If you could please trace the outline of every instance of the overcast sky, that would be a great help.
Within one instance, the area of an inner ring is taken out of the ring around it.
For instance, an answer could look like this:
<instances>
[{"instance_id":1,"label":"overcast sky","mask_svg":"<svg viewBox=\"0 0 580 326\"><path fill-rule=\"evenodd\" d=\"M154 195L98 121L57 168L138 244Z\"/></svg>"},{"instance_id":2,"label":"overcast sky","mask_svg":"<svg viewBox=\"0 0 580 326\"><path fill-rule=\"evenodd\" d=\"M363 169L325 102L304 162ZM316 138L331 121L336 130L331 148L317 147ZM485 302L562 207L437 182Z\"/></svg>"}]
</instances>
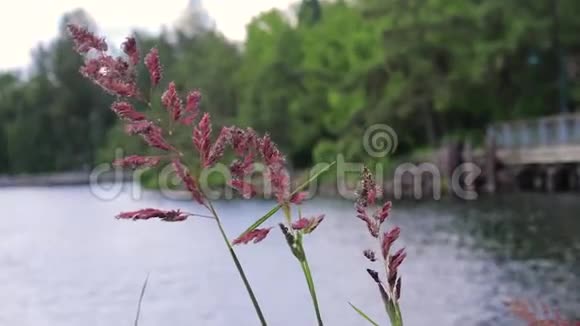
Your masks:
<instances>
[{"instance_id":1,"label":"overcast sky","mask_svg":"<svg viewBox=\"0 0 580 326\"><path fill-rule=\"evenodd\" d=\"M55 37L57 33L59 20L65 12L78 8L83 8L93 17L101 30L109 39L118 40L135 28L157 31L161 25L171 26L174 21L178 19L187 6L189 0L167 0L155 1L133 0L13 0L6 4L0 12L0 37L3 49L0 55L0 70L23 68L30 62L30 52L38 43L47 41ZM243 40L245 36L245 26L251 18L261 12L275 7L285 9L297 0L202 0L202 4L216 23L218 29L222 31L227 37L236 40Z\"/></svg>"}]
</instances>

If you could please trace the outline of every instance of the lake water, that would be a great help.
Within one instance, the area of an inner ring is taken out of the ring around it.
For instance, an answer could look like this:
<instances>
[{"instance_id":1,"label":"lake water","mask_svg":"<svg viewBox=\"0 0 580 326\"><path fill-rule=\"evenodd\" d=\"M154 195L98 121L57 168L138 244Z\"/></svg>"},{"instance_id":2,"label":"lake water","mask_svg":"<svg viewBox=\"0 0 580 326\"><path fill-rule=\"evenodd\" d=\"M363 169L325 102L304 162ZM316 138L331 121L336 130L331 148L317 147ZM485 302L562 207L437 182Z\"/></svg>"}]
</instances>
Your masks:
<instances>
[{"instance_id":1,"label":"lake water","mask_svg":"<svg viewBox=\"0 0 580 326\"><path fill-rule=\"evenodd\" d=\"M110 201L99 200L85 187L0 189L1 218L0 231L0 325L20 326L28 325L97 326L132 325L140 289L146 274L151 274L144 300L140 325L215 325L258 325L253 309L213 221L205 219L194 219L179 223L117 221L113 217L117 212L146 207L196 209L191 203L167 200L154 193L146 193L138 202L126 194ZM398 244L407 247L408 257L402 267L403 282L402 309L407 325L524 325L505 309L503 302L514 298L531 300L559 310L567 319L580 320L580 202L577 195L556 196L516 195L484 199L474 202L447 201L426 203L396 202L390 223L402 226L402 237ZM325 213L327 217L318 230L305 241L326 325L367 325L347 304L350 300L384 325L388 324L377 290L365 270L369 265L360 252L373 245L361 221L355 219L352 202L321 199L309 202L304 208L304 214ZM314 325L314 314L300 268L289 251L278 229L274 229L263 243L236 248L270 325ZM267 201L232 201L216 203L228 233L233 237L274 204ZM281 218L277 215L269 224L273 225Z\"/></svg>"}]
</instances>

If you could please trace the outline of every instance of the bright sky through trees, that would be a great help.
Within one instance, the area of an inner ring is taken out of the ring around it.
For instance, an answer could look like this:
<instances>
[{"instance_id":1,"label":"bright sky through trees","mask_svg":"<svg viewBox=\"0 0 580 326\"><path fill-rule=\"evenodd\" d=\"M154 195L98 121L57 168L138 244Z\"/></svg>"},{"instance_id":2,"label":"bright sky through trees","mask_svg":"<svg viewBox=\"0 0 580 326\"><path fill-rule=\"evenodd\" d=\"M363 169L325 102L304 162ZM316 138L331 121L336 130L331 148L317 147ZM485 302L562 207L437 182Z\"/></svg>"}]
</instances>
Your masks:
<instances>
[{"instance_id":1,"label":"bright sky through trees","mask_svg":"<svg viewBox=\"0 0 580 326\"><path fill-rule=\"evenodd\" d=\"M158 31L162 25L171 26L180 16L188 6L188 0L165 0L161 2L146 2L138 0L125 0L121 1L107 0L49 0L45 1L29 0L12 1L5 9L0 11L0 38L3 44L8 46L9 50L4 51L0 59L0 70L24 68L30 61L30 52L40 42L47 42L58 34L58 23L63 14L77 8L82 8L91 15L99 26L102 33L115 42L122 40L132 29L137 28L153 32ZM229 38L235 40L243 40L245 36L245 26L251 19L259 13L275 7L285 9L294 1L290 0L254 0L250 1L228 0L203 0L202 4L213 19L220 30Z\"/></svg>"}]
</instances>

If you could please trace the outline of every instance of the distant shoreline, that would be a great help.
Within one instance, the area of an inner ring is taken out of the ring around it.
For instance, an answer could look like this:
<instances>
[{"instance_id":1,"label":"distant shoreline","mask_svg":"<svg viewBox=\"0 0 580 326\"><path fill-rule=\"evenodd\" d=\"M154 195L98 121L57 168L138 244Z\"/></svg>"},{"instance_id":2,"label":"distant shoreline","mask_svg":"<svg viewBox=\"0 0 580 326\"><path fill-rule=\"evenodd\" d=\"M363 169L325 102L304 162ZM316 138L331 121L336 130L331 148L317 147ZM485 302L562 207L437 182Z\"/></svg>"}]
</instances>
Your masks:
<instances>
[{"instance_id":1,"label":"distant shoreline","mask_svg":"<svg viewBox=\"0 0 580 326\"><path fill-rule=\"evenodd\" d=\"M59 186L88 185L91 181L91 172L63 172L53 173L31 174L7 175L0 175L0 188L15 187L46 187ZM131 181L131 174L125 174L117 175L112 172L110 173L104 173L98 176L98 182L121 182Z\"/></svg>"}]
</instances>

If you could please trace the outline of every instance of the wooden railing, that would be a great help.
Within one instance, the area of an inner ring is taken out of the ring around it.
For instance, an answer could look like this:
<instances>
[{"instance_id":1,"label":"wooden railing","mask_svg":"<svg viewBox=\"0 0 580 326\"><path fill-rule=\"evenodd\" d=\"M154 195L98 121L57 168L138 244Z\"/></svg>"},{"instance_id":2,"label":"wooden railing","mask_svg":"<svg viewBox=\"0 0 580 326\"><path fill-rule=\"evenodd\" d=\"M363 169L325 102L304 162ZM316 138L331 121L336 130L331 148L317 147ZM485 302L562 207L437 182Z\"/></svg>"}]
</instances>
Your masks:
<instances>
[{"instance_id":1,"label":"wooden railing","mask_svg":"<svg viewBox=\"0 0 580 326\"><path fill-rule=\"evenodd\" d=\"M580 163L580 114L567 114L530 120L524 120L500 123L490 126L487 130L488 144L493 144L495 158L504 164L513 165L542 164L557 164Z\"/></svg>"},{"instance_id":2,"label":"wooden railing","mask_svg":"<svg viewBox=\"0 0 580 326\"><path fill-rule=\"evenodd\" d=\"M580 146L580 114L566 114L530 120L513 121L495 124L487 128L487 137L495 142L495 146L499 149L508 149L529 148L559 145L576 145Z\"/></svg>"}]
</instances>

